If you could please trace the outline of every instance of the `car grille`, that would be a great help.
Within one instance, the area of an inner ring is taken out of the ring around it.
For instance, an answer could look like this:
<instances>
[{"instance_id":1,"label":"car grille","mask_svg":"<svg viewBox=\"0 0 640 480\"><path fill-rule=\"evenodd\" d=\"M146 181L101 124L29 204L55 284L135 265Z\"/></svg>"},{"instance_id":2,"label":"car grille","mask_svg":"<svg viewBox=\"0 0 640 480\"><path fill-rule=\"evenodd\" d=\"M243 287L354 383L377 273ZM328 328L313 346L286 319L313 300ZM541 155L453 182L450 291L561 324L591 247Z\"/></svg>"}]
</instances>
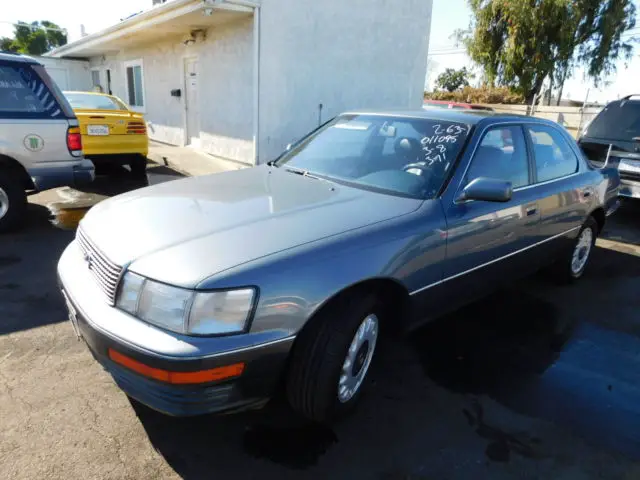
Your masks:
<instances>
[{"instance_id":1,"label":"car grille","mask_svg":"<svg viewBox=\"0 0 640 480\"><path fill-rule=\"evenodd\" d=\"M91 241L81 229L78 229L76 237L77 242L84 256L85 260L97 283L111 304L115 303L116 292L122 271L122 267L117 265L112 262L94 246Z\"/></svg>"},{"instance_id":2,"label":"car grille","mask_svg":"<svg viewBox=\"0 0 640 480\"><path fill-rule=\"evenodd\" d=\"M640 174L633 172L628 172L620 170L620 179L625 180L640 181Z\"/></svg>"}]
</instances>

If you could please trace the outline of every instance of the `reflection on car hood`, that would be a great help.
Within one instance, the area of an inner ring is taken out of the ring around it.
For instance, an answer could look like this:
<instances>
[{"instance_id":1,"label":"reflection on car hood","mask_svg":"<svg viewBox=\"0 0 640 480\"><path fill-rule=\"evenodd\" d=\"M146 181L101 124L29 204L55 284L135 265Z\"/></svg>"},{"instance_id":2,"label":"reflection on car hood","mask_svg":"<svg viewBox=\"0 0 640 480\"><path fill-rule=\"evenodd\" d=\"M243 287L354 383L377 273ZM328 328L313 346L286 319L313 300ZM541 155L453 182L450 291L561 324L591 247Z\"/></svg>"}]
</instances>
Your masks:
<instances>
[{"instance_id":1,"label":"reflection on car hood","mask_svg":"<svg viewBox=\"0 0 640 480\"><path fill-rule=\"evenodd\" d=\"M344 186L302 176L276 168L262 166L254 168L174 181L130 192L99 203L83 219L81 227L94 244L111 260L121 265L132 263L131 269L151 278L190 288L211 275L252 260L309 242L412 212L422 204L420 200L397 197Z\"/></svg>"}]
</instances>

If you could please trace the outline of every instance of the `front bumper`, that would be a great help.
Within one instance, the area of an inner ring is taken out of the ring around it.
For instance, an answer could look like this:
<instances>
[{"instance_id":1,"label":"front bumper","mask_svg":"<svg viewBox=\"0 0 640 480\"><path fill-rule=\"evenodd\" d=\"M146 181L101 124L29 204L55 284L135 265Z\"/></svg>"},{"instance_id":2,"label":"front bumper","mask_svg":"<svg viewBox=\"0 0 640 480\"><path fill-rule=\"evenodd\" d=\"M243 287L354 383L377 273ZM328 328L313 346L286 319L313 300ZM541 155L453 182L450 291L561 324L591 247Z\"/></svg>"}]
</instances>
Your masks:
<instances>
[{"instance_id":1,"label":"front bumper","mask_svg":"<svg viewBox=\"0 0 640 480\"><path fill-rule=\"evenodd\" d=\"M53 162L49 165L44 165L31 168L28 172L32 179L34 185L37 190L41 191L63 186L81 187L90 183L95 179L95 170L94 165L89 159L82 159L81 161L75 162L62 162L59 166Z\"/></svg>"},{"instance_id":2,"label":"front bumper","mask_svg":"<svg viewBox=\"0 0 640 480\"><path fill-rule=\"evenodd\" d=\"M110 373L117 384L126 394L155 410L174 416L190 416L216 412L222 412L262 406L273 394L281 377L294 338L290 336L252 345L242 348L227 349L229 337L207 337L207 354L169 352L172 347L184 342L171 343L172 337L170 333L145 324L146 334L141 336L136 334L140 321L106 304L88 269L80 270L76 246L73 242L63 254L58 269L60 286L69 305L73 324L97 361ZM174 385L146 377L115 362L109 356L109 348L149 367L176 372L192 372L227 366L242 362L246 366L240 376L230 380L205 384ZM134 333L125 340L112 332L122 328ZM105 328L105 324L113 324L113 329ZM155 345L156 351L149 350Z\"/></svg>"}]
</instances>

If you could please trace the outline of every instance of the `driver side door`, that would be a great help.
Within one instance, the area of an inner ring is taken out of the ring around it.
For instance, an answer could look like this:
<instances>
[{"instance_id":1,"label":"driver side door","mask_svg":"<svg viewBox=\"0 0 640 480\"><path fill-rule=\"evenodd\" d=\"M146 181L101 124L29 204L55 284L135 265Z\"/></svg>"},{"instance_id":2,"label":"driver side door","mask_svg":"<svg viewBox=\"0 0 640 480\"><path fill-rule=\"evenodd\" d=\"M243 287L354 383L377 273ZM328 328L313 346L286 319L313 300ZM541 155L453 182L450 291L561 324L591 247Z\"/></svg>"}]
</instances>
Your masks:
<instances>
[{"instance_id":1,"label":"driver side door","mask_svg":"<svg viewBox=\"0 0 640 480\"><path fill-rule=\"evenodd\" d=\"M520 275L525 275L532 263L529 257L529 251L539 241L538 234L540 215L535 188L530 188L534 179L532 159L521 124L491 126L482 133L462 179L454 189L454 194L443 198L447 229L447 252L444 267L444 284L449 283L446 290L457 296L464 302L483 295L501 283ZM457 200L462 190L469 182L479 177L487 177L511 182L513 189L512 199L504 203L474 200Z\"/></svg>"}]
</instances>

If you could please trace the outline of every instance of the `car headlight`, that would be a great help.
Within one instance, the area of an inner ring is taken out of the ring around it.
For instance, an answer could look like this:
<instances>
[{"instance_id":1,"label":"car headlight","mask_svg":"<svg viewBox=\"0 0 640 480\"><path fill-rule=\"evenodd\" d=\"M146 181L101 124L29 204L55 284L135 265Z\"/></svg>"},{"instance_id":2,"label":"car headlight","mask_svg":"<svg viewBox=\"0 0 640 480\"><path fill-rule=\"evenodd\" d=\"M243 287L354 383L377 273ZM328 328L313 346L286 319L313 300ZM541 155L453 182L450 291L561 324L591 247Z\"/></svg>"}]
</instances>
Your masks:
<instances>
[{"instance_id":1,"label":"car headlight","mask_svg":"<svg viewBox=\"0 0 640 480\"><path fill-rule=\"evenodd\" d=\"M205 292L200 292L171 286L150 280L128 271L123 278L116 304L117 307L149 323L174 332L190 335L214 335L239 333L245 330L255 301L255 289L247 288Z\"/></svg>"}]
</instances>

